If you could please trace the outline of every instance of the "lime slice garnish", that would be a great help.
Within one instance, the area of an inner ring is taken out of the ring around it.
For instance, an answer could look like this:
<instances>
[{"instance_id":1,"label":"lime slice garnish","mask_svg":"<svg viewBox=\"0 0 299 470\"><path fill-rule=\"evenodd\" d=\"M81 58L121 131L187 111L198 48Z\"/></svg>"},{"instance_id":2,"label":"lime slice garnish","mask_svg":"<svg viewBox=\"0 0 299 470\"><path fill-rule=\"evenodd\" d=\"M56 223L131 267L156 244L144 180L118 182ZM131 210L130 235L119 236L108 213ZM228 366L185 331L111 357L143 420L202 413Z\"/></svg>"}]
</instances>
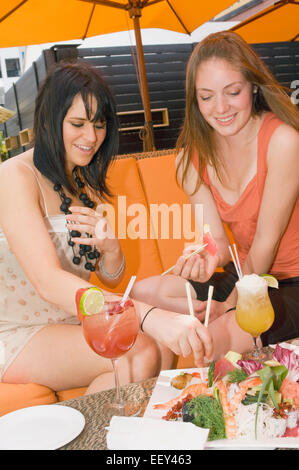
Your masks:
<instances>
[{"instance_id":1,"label":"lime slice garnish","mask_svg":"<svg viewBox=\"0 0 299 470\"><path fill-rule=\"evenodd\" d=\"M269 274L260 274L260 276L264 278L266 281L269 287L275 288L279 288L278 280L273 276Z\"/></svg>"},{"instance_id":2,"label":"lime slice garnish","mask_svg":"<svg viewBox=\"0 0 299 470\"><path fill-rule=\"evenodd\" d=\"M80 310L83 316L88 316L99 313L103 308L105 300L104 295L101 289L97 287L89 287L83 294L80 300Z\"/></svg>"}]
</instances>

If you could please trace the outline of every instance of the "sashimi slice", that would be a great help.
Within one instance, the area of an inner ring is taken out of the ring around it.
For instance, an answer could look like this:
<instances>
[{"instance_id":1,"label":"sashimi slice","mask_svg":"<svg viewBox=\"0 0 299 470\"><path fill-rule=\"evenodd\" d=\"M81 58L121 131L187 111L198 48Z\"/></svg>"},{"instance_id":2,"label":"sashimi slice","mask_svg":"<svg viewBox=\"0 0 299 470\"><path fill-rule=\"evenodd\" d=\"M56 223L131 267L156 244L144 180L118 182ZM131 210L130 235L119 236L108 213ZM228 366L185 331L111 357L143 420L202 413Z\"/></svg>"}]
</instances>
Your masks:
<instances>
[{"instance_id":1,"label":"sashimi slice","mask_svg":"<svg viewBox=\"0 0 299 470\"><path fill-rule=\"evenodd\" d=\"M219 380L224 377L224 376L230 372L231 372L236 369L232 363L225 358L221 358L215 362L215 367L214 371L213 380L217 379L218 380Z\"/></svg>"},{"instance_id":2,"label":"sashimi slice","mask_svg":"<svg viewBox=\"0 0 299 470\"><path fill-rule=\"evenodd\" d=\"M208 224L205 224L204 227L203 240L203 244L207 244L206 248L205 248L208 253L214 256L217 251L217 245L211 233L210 228Z\"/></svg>"},{"instance_id":3,"label":"sashimi slice","mask_svg":"<svg viewBox=\"0 0 299 470\"><path fill-rule=\"evenodd\" d=\"M299 407L299 385L297 382L293 382L291 381L287 378L285 378L282 384L280 389L280 393L281 393L283 398L287 400L292 400L292 403L297 407Z\"/></svg>"}]
</instances>

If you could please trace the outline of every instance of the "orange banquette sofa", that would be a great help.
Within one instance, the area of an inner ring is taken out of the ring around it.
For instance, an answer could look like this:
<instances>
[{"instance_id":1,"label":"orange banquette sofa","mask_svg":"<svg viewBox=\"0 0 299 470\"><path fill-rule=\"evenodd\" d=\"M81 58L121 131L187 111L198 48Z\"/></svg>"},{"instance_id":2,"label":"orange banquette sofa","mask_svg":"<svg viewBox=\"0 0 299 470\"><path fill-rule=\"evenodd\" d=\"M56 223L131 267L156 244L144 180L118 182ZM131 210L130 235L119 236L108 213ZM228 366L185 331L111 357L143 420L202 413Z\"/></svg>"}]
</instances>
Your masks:
<instances>
[{"instance_id":1,"label":"orange banquette sofa","mask_svg":"<svg viewBox=\"0 0 299 470\"><path fill-rule=\"evenodd\" d=\"M175 156L174 149L121 156L111 166L108 173L108 184L114 196L106 207L107 217L111 218L115 210L115 216L111 220L115 220L115 231L119 238L126 260L126 273L121 283L114 291L123 292L131 276L136 275L138 280L154 275L160 274L174 264L181 253L185 243L191 243L195 241L184 237L183 224L176 219L176 226L173 221L185 209L188 217L187 205L189 200L175 181ZM49 404L77 397L84 393L84 388L55 392L47 387L39 384L12 384L0 383L0 416L17 409L36 405ZM192 357L188 359L179 358L177 366L182 367L192 366ZM91 283L101 286L96 276L92 274ZM157 217L163 212L163 219L157 228ZM192 216L190 230L194 229L194 221ZM169 237L168 234L167 219L169 223Z\"/></svg>"}]
</instances>

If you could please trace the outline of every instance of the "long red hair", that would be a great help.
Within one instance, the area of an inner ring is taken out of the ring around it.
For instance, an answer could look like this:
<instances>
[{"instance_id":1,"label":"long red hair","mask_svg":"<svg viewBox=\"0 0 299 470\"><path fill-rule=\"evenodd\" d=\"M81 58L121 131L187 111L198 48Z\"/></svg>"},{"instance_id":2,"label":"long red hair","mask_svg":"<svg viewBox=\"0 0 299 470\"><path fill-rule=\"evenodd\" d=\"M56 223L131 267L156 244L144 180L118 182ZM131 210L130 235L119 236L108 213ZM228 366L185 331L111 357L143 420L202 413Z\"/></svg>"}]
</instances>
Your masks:
<instances>
[{"instance_id":1,"label":"long red hair","mask_svg":"<svg viewBox=\"0 0 299 470\"><path fill-rule=\"evenodd\" d=\"M253 94L252 103L252 115L260 115L266 111L272 111L278 118L299 131L299 112L297 108L292 102L287 92L277 81L262 60L248 44L237 33L227 31L210 34L195 47L188 61L186 75L186 94L185 117L182 129L177 141L177 153L181 153L182 157L178 162L177 173L182 164L182 183L184 183L194 151L198 159L198 179L195 192L201 184L204 170L207 164L213 166L218 177L221 181L221 165L217 157L216 146L212 128L205 120L200 112L197 100L195 82L198 68L203 61L214 58L226 60L240 71L244 77L253 87L257 88L257 93Z\"/></svg>"}]
</instances>

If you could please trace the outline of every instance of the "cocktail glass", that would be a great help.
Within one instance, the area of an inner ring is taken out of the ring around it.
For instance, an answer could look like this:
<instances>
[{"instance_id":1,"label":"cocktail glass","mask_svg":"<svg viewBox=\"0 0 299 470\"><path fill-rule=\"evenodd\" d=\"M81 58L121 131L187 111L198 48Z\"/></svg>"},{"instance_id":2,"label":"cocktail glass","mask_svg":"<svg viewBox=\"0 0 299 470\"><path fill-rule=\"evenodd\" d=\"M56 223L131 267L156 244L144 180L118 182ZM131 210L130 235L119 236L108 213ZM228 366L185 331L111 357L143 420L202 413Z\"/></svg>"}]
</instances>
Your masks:
<instances>
[{"instance_id":1,"label":"cocktail glass","mask_svg":"<svg viewBox=\"0 0 299 470\"><path fill-rule=\"evenodd\" d=\"M108 405L111 415L124 416L128 416L137 415L140 411L140 406L133 403L124 402L122 398L117 368L117 360L133 347L137 337L140 327L140 321L135 309L134 305L131 299L127 299L122 306L122 301L121 294L113 294L109 295L105 294L105 302L103 308L97 313L87 316L81 316L83 331L85 339L92 350L101 356L110 359L112 363L114 375L116 392L114 401Z\"/></svg>"},{"instance_id":2,"label":"cocktail glass","mask_svg":"<svg viewBox=\"0 0 299 470\"><path fill-rule=\"evenodd\" d=\"M257 343L257 339L261 334L269 329L272 325L275 317L272 305L268 295L268 285L265 279L255 274L243 276L236 284L238 295L238 299L236 309L236 320L239 326L245 331L251 334L254 340L254 349L251 355L247 355L247 359L262 359L266 356L258 345Z\"/></svg>"}]
</instances>

